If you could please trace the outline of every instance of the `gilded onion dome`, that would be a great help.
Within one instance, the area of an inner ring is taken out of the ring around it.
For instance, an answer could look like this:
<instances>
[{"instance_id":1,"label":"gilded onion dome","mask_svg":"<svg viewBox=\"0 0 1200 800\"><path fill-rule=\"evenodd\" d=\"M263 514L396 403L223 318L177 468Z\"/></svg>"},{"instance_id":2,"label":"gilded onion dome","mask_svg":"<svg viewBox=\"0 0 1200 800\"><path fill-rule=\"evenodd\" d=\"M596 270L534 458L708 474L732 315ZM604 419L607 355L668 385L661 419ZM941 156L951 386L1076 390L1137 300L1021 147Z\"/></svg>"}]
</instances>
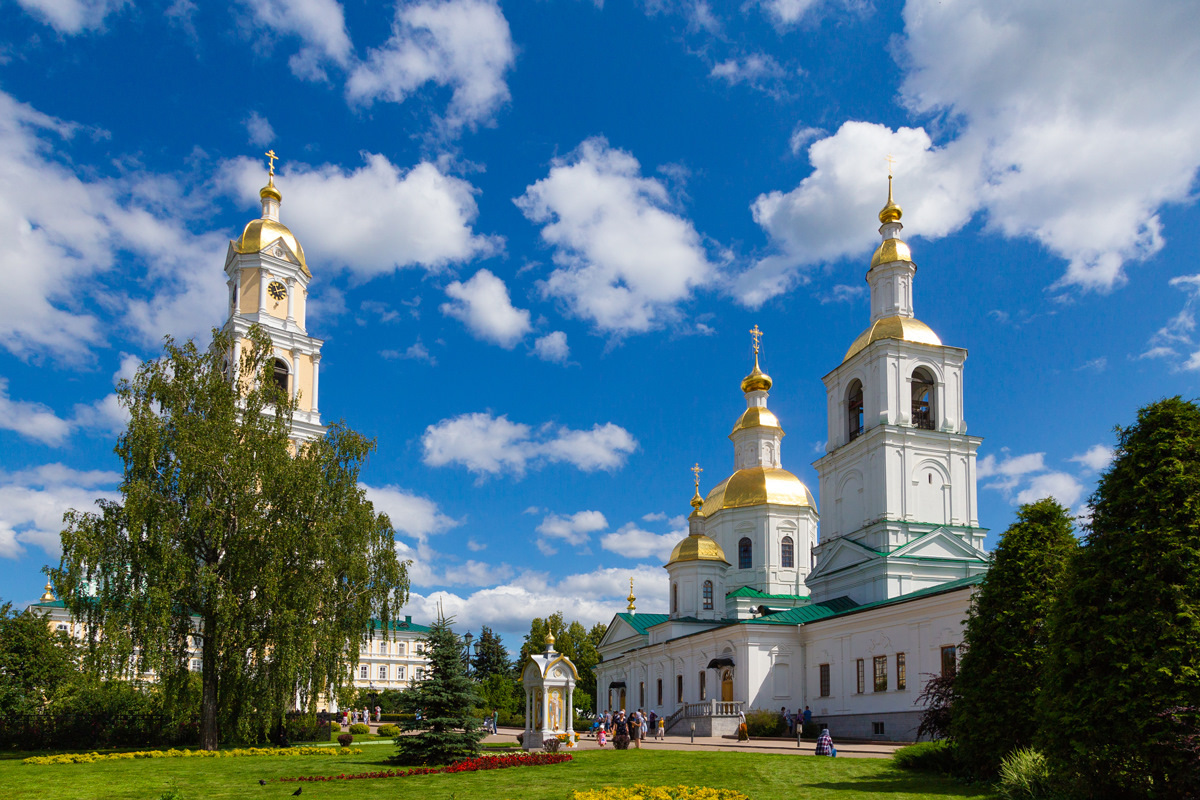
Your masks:
<instances>
[{"instance_id":1,"label":"gilded onion dome","mask_svg":"<svg viewBox=\"0 0 1200 800\"><path fill-rule=\"evenodd\" d=\"M700 561L714 561L729 564L721 547L715 540L705 534L693 532L677 544L673 550L666 566L670 566L677 563Z\"/></svg>"},{"instance_id":2,"label":"gilded onion dome","mask_svg":"<svg viewBox=\"0 0 1200 800\"><path fill-rule=\"evenodd\" d=\"M705 500L701 512L707 517L725 509L748 507L767 504L816 508L816 503L810 491L795 475L783 468L760 467L742 468L711 490Z\"/></svg>"},{"instance_id":3,"label":"gilded onion dome","mask_svg":"<svg viewBox=\"0 0 1200 800\"><path fill-rule=\"evenodd\" d=\"M779 429L781 436L783 433L777 417L767 407L751 406L745 411L738 420L730 435L731 439L738 431L752 428L763 427Z\"/></svg>"},{"instance_id":4,"label":"gilded onion dome","mask_svg":"<svg viewBox=\"0 0 1200 800\"><path fill-rule=\"evenodd\" d=\"M887 339L895 339L923 344L942 345L941 339L926 324L914 318L895 316L881 318L874 322L856 338L844 356L843 363L876 341Z\"/></svg>"},{"instance_id":5,"label":"gilded onion dome","mask_svg":"<svg viewBox=\"0 0 1200 800\"><path fill-rule=\"evenodd\" d=\"M280 240L294 254L306 276L311 277L302 247L292 232L278 220L278 209L283 197L274 184L273 174L269 177L268 184L259 191L263 207L263 213L261 218L249 222L238 239L233 240L232 245L235 251L242 254L258 253L268 249L271 245Z\"/></svg>"},{"instance_id":6,"label":"gilded onion dome","mask_svg":"<svg viewBox=\"0 0 1200 800\"><path fill-rule=\"evenodd\" d=\"M755 353L755 362L751 373L744 378L741 383L742 392L749 393L755 391L768 391L771 387L773 382L769 375L762 371L759 365L757 347Z\"/></svg>"},{"instance_id":7,"label":"gilded onion dome","mask_svg":"<svg viewBox=\"0 0 1200 800\"><path fill-rule=\"evenodd\" d=\"M874 253L870 263L871 270L880 265L899 261L912 262L911 250L905 242L891 234L896 233L902 227L897 225L891 233L885 233L885 237ZM879 213L879 220L884 225L898 223L902 216L902 208L894 202L892 190L892 176L889 174L889 186L887 203Z\"/></svg>"}]
</instances>

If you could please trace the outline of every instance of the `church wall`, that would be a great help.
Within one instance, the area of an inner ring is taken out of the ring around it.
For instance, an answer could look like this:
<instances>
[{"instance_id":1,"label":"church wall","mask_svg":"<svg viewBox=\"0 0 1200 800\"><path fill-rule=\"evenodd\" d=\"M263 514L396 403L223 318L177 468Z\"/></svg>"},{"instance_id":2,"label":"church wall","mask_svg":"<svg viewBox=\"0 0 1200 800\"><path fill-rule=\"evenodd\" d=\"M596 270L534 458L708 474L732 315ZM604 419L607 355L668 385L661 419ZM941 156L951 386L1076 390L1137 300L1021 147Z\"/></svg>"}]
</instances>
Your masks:
<instances>
[{"instance_id":1,"label":"church wall","mask_svg":"<svg viewBox=\"0 0 1200 800\"><path fill-rule=\"evenodd\" d=\"M261 273L257 267L246 267L241 270L241 290L239 306L241 314L254 314L258 312L260 291Z\"/></svg>"}]
</instances>

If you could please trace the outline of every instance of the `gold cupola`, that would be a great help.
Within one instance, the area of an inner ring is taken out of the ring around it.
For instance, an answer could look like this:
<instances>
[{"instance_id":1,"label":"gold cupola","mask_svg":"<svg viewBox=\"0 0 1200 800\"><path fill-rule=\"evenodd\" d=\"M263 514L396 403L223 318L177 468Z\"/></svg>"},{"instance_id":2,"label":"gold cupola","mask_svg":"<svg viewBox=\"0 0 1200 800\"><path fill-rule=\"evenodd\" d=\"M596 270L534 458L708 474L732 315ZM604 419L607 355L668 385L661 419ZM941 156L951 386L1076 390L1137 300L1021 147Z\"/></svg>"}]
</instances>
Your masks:
<instances>
[{"instance_id":1,"label":"gold cupola","mask_svg":"<svg viewBox=\"0 0 1200 800\"><path fill-rule=\"evenodd\" d=\"M690 502L693 510L689 518L689 535L675 546L665 567L679 563L701 561L715 561L729 565L719 544L710 537L703 533L704 515L702 508L704 501L699 492L699 474L703 471L697 463L691 470L694 475L694 495Z\"/></svg>"},{"instance_id":2,"label":"gold cupola","mask_svg":"<svg viewBox=\"0 0 1200 800\"><path fill-rule=\"evenodd\" d=\"M48 603L55 602L56 599L52 591L53 587L51 582L47 581L44 588L44 592L39 602L44 603Z\"/></svg>"},{"instance_id":3,"label":"gold cupola","mask_svg":"<svg viewBox=\"0 0 1200 800\"><path fill-rule=\"evenodd\" d=\"M266 154L270 160L268 182L259 192L262 205L262 215L260 219L250 221L245 227L240 237L231 242L235 251L242 254L259 253L265 251L277 242L281 242L294 256L305 276L311 278L302 246L291 231L279 221L279 210L282 200L282 194L273 182L275 153L272 149Z\"/></svg>"},{"instance_id":4,"label":"gold cupola","mask_svg":"<svg viewBox=\"0 0 1200 800\"><path fill-rule=\"evenodd\" d=\"M912 257L910 248L904 241L898 238L898 234L902 227L899 222L902 216L902 208L893 200L892 175L888 175L888 194L887 203L879 213L878 217L882 225L881 232L884 236L883 240L874 253L870 263L871 270L880 265L900 261L912 263Z\"/></svg>"},{"instance_id":5,"label":"gold cupola","mask_svg":"<svg viewBox=\"0 0 1200 800\"><path fill-rule=\"evenodd\" d=\"M773 382L769 375L762 371L759 364L760 339L762 332L757 325L750 331L753 337L754 363L752 371L741 382L742 391L747 394L756 391L769 391Z\"/></svg>"}]
</instances>

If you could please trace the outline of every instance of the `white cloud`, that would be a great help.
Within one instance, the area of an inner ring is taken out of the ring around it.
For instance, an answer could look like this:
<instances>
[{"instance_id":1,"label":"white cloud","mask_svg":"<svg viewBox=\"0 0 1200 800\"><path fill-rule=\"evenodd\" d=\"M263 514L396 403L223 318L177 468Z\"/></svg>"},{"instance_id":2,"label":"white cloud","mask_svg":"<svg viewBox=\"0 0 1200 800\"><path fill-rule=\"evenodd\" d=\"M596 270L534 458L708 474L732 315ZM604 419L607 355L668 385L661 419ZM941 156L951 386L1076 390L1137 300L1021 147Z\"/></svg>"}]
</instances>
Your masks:
<instances>
[{"instance_id":1,"label":"white cloud","mask_svg":"<svg viewBox=\"0 0 1200 800\"><path fill-rule=\"evenodd\" d=\"M1079 463L1092 472L1099 472L1105 470L1113 460L1114 452L1112 448L1103 444L1096 444L1089 448L1085 453L1073 456L1070 461Z\"/></svg>"},{"instance_id":2,"label":"white cloud","mask_svg":"<svg viewBox=\"0 0 1200 800\"><path fill-rule=\"evenodd\" d=\"M15 558L22 554L27 544L39 546L49 555L55 557L59 554L63 513L72 508L81 511L96 512L95 501L100 498L118 500L120 495L114 489L121 479L119 473L97 470L81 471L56 463L16 472L0 472L0 557Z\"/></svg>"},{"instance_id":3,"label":"white cloud","mask_svg":"<svg viewBox=\"0 0 1200 800\"><path fill-rule=\"evenodd\" d=\"M988 455L977 463L977 476L981 479L993 479L983 487L1000 491L1015 504L1024 504L1050 497L1070 509L1084 493L1084 486L1078 478L1066 472L1050 470L1045 463L1045 454L1040 452L1014 456L1005 448L1001 450L1003 458L997 459L995 455ZM1084 457L1092 455L1093 447L1087 454L1070 459L1090 466L1088 462L1081 461Z\"/></svg>"},{"instance_id":4,"label":"white cloud","mask_svg":"<svg viewBox=\"0 0 1200 800\"><path fill-rule=\"evenodd\" d=\"M481 476L506 472L522 477L527 468L545 463L568 463L584 471L600 469L612 470L624 465L627 456L637 448L637 442L626 430L612 423L594 425L591 430L577 430L546 424L535 431L530 425L512 422L504 415L497 417L487 413L477 412L446 419L427 427L422 437L423 462L431 466L460 465Z\"/></svg>"},{"instance_id":5,"label":"white cloud","mask_svg":"<svg viewBox=\"0 0 1200 800\"><path fill-rule=\"evenodd\" d=\"M673 548L688 533L684 531L675 531L662 534L656 534L640 528L633 522L624 525L616 531L605 535L601 539L602 548L626 558L638 560L651 557L664 564L668 558Z\"/></svg>"},{"instance_id":6,"label":"white cloud","mask_svg":"<svg viewBox=\"0 0 1200 800\"><path fill-rule=\"evenodd\" d=\"M302 43L300 50L288 60L293 74L303 79L324 80L326 76L324 65L329 62L347 68L353 55L353 47L346 29L343 6L335 0L242 0L253 15L253 21L246 24L247 30L256 38L267 32L277 35L298 36Z\"/></svg>"},{"instance_id":7,"label":"white cloud","mask_svg":"<svg viewBox=\"0 0 1200 800\"><path fill-rule=\"evenodd\" d=\"M565 331L554 331L537 339L534 344L535 353L540 359L555 363L565 363L569 357L570 352Z\"/></svg>"},{"instance_id":8,"label":"white cloud","mask_svg":"<svg viewBox=\"0 0 1200 800\"><path fill-rule=\"evenodd\" d=\"M635 578L636 606L641 613L663 612L666 608L666 582L658 565L639 565L633 568L604 568L585 573L566 575L552 581L536 573L522 573L512 581L463 595L441 591L424 594L414 592L402 613L411 614L415 621L425 623L436 618L439 602L447 616L454 616L458 628L478 629L482 625L488 625L519 647L522 636L528 633L531 615L544 616L560 610L566 619L579 621L588 628L599 622L608 623L614 614L625 609L630 577Z\"/></svg>"},{"instance_id":9,"label":"white cloud","mask_svg":"<svg viewBox=\"0 0 1200 800\"><path fill-rule=\"evenodd\" d=\"M426 540L430 535L441 533L457 526L460 522L442 513L434 501L408 492L393 485L374 487L361 483L359 485L378 512L386 513L397 531L422 541Z\"/></svg>"},{"instance_id":10,"label":"white cloud","mask_svg":"<svg viewBox=\"0 0 1200 800\"><path fill-rule=\"evenodd\" d=\"M570 157L554 160L548 176L532 185L515 202L529 220L542 226L542 239L555 248L553 258L557 268L541 283L545 296L562 299L574 314L592 321L599 329L619 333L648 331L678 317L677 304L688 300L693 289L711 282L715 270L692 223L671 211L672 201L664 185L656 179L641 177L639 163L631 154L611 147L600 137L585 140Z\"/></svg>"},{"instance_id":11,"label":"white cloud","mask_svg":"<svg viewBox=\"0 0 1200 800\"><path fill-rule=\"evenodd\" d=\"M274 140L275 132L268 119L256 111L252 111L244 121L250 143L259 146L267 146Z\"/></svg>"},{"instance_id":12,"label":"white cloud","mask_svg":"<svg viewBox=\"0 0 1200 800\"><path fill-rule=\"evenodd\" d=\"M346 84L347 97L352 103L369 105L378 100L400 103L427 83L450 88L453 94L444 121L450 131L490 121L496 112L510 97L505 75L514 64L515 53L508 22L494 0L427 0L426 2L398 3L391 37L382 47L370 50L366 60L353 70Z\"/></svg>"},{"instance_id":13,"label":"white cloud","mask_svg":"<svg viewBox=\"0 0 1200 800\"><path fill-rule=\"evenodd\" d=\"M897 155L897 200L904 208L908 233L933 238L956 231L978 211L985 211L988 227L1004 236L1032 238L1068 263L1056 286L1107 291L1124 283L1124 264L1153 255L1162 245L1160 209L1164 204L1190 201L1189 190L1200 162L1200 85L1192 78L1200 69L1193 33L1200 25L1200 6L1188 0L1159 3L1151 15L1133 3L1044 2L1025 0L1001 4L908 0L904 10L902 101L912 113L936 120L931 127L956 131L945 144L933 144L923 129L877 130L871 135L855 121L809 148L814 173L790 193L766 193L754 203L755 219L766 229L777 252L761 260L735 287L742 301L755 305L802 280L802 266L867 252L870 245L873 213L882 203L881 161L887 152Z\"/></svg>"},{"instance_id":14,"label":"white cloud","mask_svg":"<svg viewBox=\"0 0 1200 800\"><path fill-rule=\"evenodd\" d=\"M59 34L70 35L100 29L108 15L120 9L127 4L127 0L16 0L26 11L44 23L54 28Z\"/></svg>"},{"instance_id":15,"label":"white cloud","mask_svg":"<svg viewBox=\"0 0 1200 800\"><path fill-rule=\"evenodd\" d=\"M732 57L714 65L710 72L710 77L720 79L731 85L743 83L773 95L780 95L786 89L783 82L787 75L786 71L770 54L760 53L750 53L740 57Z\"/></svg>"},{"instance_id":16,"label":"white cloud","mask_svg":"<svg viewBox=\"0 0 1200 800\"><path fill-rule=\"evenodd\" d=\"M810 11L820 6L824 0L758 0L757 4L761 6L764 12L771 21L779 27L788 27L796 24Z\"/></svg>"},{"instance_id":17,"label":"white cloud","mask_svg":"<svg viewBox=\"0 0 1200 800\"><path fill-rule=\"evenodd\" d=\"M552 513L547 515L535 530L540 535L536 543L543 554L552 556L556 551L550 540L563 541L577 548L585 546L589 542L590 534L608 528L608 522L600 511L584 510L571 515L561 516Z\"/></svg>"},{"instance_id":18,"label":"white cloud","mask_svg":"<svg viewBox=\"0 0 1200 800\"><path fill-rule=\"evenodd\" d=\"M481 269L465 283L456 281L448 285L445 291L452 301L439 306L442 313L462 321L477 338L497 344L510 350L531 330L530 311L513 307L505 282L486 269Z\"/></svg>"},{"instance_id":19,"label":"white cloud","mask_svg":"<svg viewBox=\"0 0 1200 800\"><path fill-rule=\"evenodd\" d=\"M432 365L437 365L437 359L433 356L425 345L418 340L402 352L389 349L380 351L381 356L390 359L403 359L424 361Z\"/></svg>"},{"instance_id":20,"label":"white cloud","mask_svg":"<svg viewBox=\"0 0 1200 800\"><path fill-rule=\"evenodd\" d=\"M1182 309L1152 336L1149 341L1149 349L1140 356L1143 358L1162 358L1176 361L1175 369L1184 370L1200 370L1200 341L1195 337L1196 326L1196 310L1200 300L1200 274L1185 276L1179 276L1170 280L1168 284L1186 292L1188 296Z\"/></svg>"},{"instance_id":21,"label":"white cloud","mask_svg":"<svg viewBox=\"0 0 1200 800\"><path fill-rule=\"evenodd\" d=\"M1033 477L1028 486L1020 491L1016 496L1016 503L1024 504L1050 497L1069 509L1079 500L1084 491L1083 485L1073 476L1064 472L1047 472Z\"/></svg>"},{"instance_id":22,"label":"white cloud","mask_svg":"<svg viewBox=\"0 0 1200 800\"><path fill-rule=\"evenodd\" d=\"M13 400L8 397L8 380L0 376L0 429L12 430L23 436L45 444L57 446L63 442L71 430L70 422L59 417L48 407L39 403Z\"/></svg>"},{"instance_id":23,"label":"white cloud","mask_svg":"<svg viewBox=\"0 0 1200 800\"><path fill-rule=\"evenodd\" d=\"M433 164L425 161L404 172L382 155L365 153L365 165L351 172L330 164L314 167L289 162L276 181L284 196L280 218L297 234L309 258L327 265L344 265L365 280L407 266L419 266L434 272L449 263L464 262L500 249L501 239L474 235L470 227L478 213L470 182L444 174ZM244 157L225 164L225 177L248 204L256 203L263 179L260 165Z\"/></svg>"}]
</instances>

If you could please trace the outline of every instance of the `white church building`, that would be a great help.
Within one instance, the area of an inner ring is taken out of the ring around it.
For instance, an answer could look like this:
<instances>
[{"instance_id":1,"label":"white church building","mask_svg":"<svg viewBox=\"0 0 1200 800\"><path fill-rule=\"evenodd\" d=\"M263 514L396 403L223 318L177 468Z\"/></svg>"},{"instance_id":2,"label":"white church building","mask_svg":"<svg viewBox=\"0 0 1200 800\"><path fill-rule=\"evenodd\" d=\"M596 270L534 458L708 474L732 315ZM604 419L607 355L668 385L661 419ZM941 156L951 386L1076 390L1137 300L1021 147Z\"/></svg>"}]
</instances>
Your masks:
<instances>
[{"instance_id":1,"label":"white church building","mask_svg":"<svg viewBox=\"0 0 1200 800\"><path fill-rule=\"evenodd\" d=\"M818 537L818 511L813 494L781 463L782 426L766 404L773 381L759 366L758 328L754 328L755 364L741 385L747 404L729 436L734 446L734 473L700 498L698 473L688 536L675 547L667 564L670 609L664 614L640 614L633 608L614 617L599 648L602 660L596 667L599 710L643 708L667 717L669 729L717 735L732 732L741 709L811 709L814 721L828 725L835 737L914 740L921 710L915 702L929 676L954 670L971 595L989 565L977 511L976 452L981 440L968 435L963 406L965 349L947 345L913 314L912 290L916 267L907 244L900 239L902 210L893 202L889 177L889 200L880 214L882 240L867 271L871 314L867 328L852 342L841 364L825 375L828 427L826 454L815 462L825 517Z\"/></svg>"}]
</instances>

